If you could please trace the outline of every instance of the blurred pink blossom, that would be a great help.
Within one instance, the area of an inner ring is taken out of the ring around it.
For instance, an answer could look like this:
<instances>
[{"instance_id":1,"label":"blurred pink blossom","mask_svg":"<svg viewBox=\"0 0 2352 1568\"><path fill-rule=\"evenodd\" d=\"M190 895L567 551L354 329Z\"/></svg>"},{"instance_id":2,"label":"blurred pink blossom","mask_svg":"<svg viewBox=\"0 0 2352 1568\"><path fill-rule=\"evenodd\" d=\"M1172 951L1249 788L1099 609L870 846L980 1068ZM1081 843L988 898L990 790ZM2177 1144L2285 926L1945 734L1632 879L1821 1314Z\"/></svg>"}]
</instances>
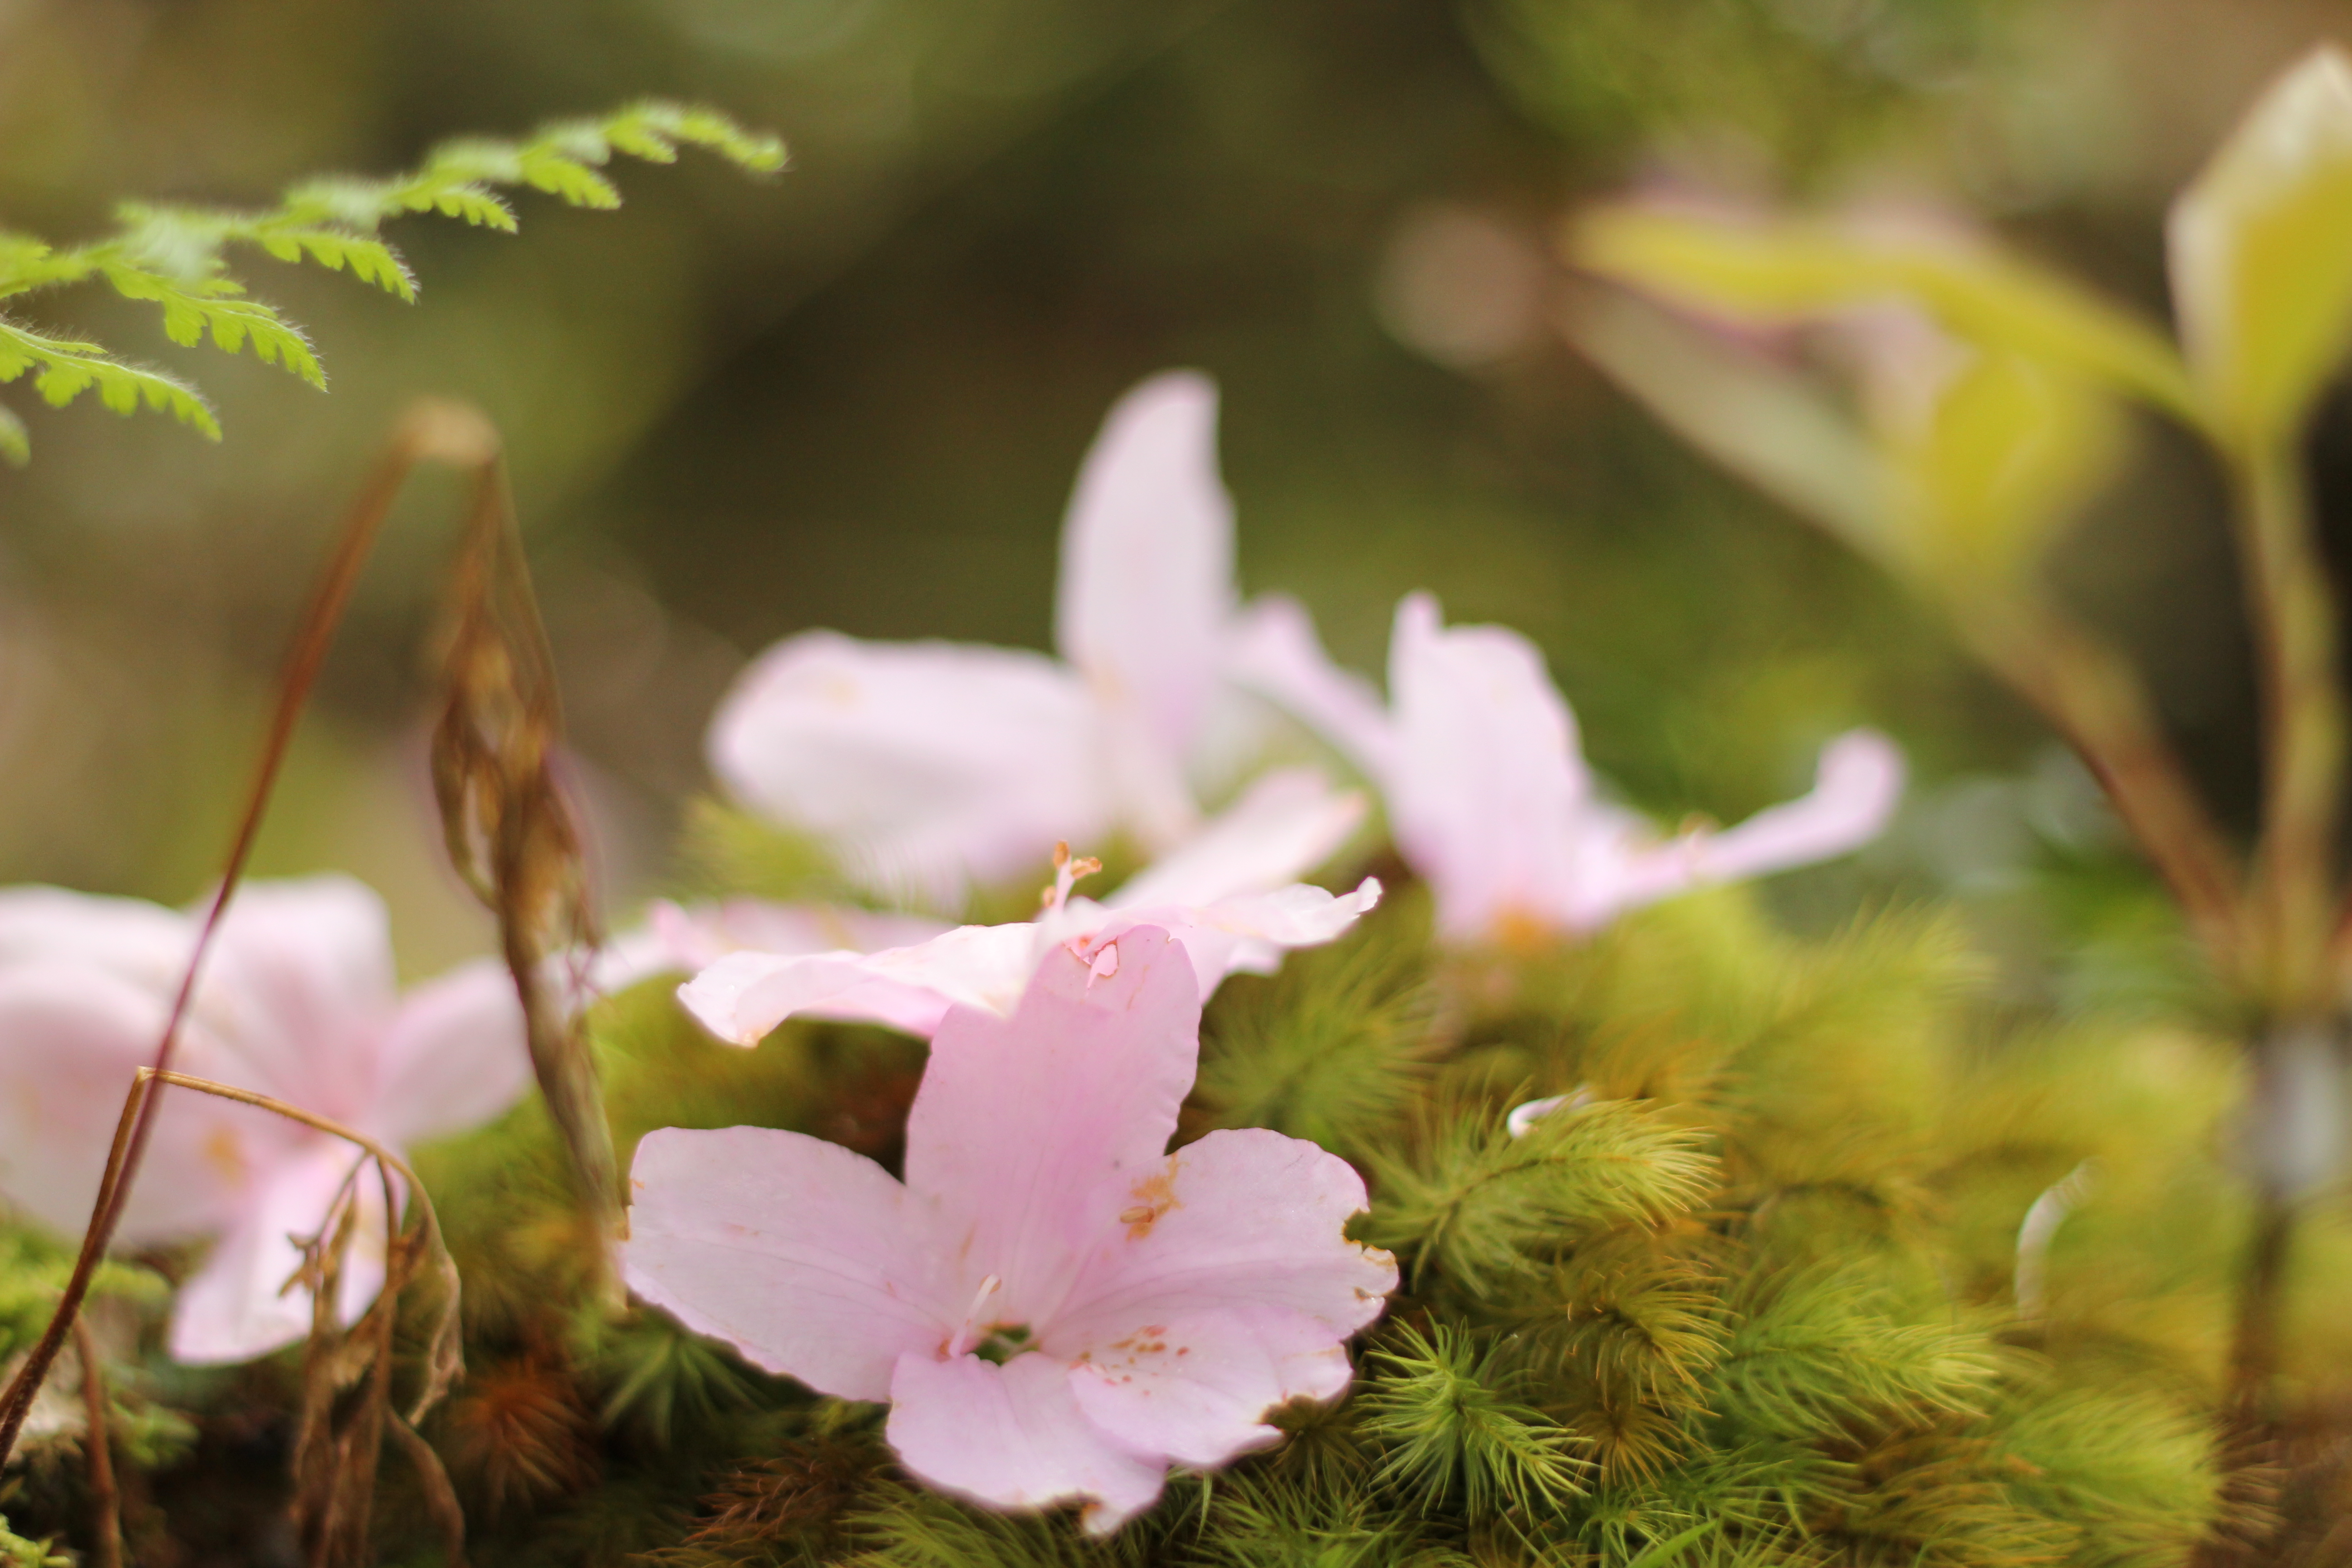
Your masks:
<instances>
[{"instance_id":1,"label":"blurred pink blossom","mask_svg":"<svg viewBox=\"0 0 2352 1568\"><path fill-rule=\"evenodd\" d=\"M825 837L868 891L943 910L960 905L968 888L1040 865L1055 841L1098 842L1125 830L1156 854L1176 847L1199 826L1193 785L1220 761L1221 663L1234 625L1233 508L1216 469L1214 384L1197 374L1177 372L1147 380L1114 406L1081 470L1065 525L1055 627L1060 660L1035 652L939 642L876 643L820 630L791 637L759 658L714 715L708 743L714 772L742 802L788 826Z\"/></svg>"},{"instance_id":2,"label":"blurred pink blossom","mask_svg":"<svg viewBox=\"0 0 2352 1568\"><path fill-rule=\"evenodd\" d=\"M1379 1315L1398 1275L1390 1255L1346 1240L1344 1225L1368 1200L1355 1171L1313 1144L1265 1130L1222 1131L1166 1152L1196 1068L1201 989L1181 945L1146 926L1101 943L1091 957L1050 951L1009 1016L958 1006L940 1023L908 1121L904 1184L862 1155L793 1131L657 1130L638 1144L625 1270L637 1294L768 1368L835 1397L891 1403L887 1436L907 1468L934 1486L992 1508L1030 1510L1078 1501L1090 1531L1107 1535L1157 1500L1169 1464L1208 1468L1279 1439L1265 1415L1291 1398L1337 1399L1351 1376L1343 1342Z\"/></svg>"},{"instance_id":3,"label":"blurred pink blossom","mask_svg":"<svg viewBox=\"0 0 2352 1568\"><path fill-rule=\"evenodd\" d=\"M1331 942L1378 902L1381 889L1374 879L1339 896L1294 879L1328 857L1359 824L1366 808L1360 794L1335 791L1314 769L1292 769L1266 774L1188 843L1101 900L1069 897L1076 877L1093 863L1060 861L1056 886L1036 921L922 930L908 918L737 900L702 912L656 908L650 959L637 959L634 973L698 963L700 970L678 993L688 1010L722 1038L750 1047L793 1014L876 1022L928 1037L954 1005L1009 1016L1046 954L1060 947L1087 957L1138 926L1160 927L1185 949L1204 1000L1230 973L1272 973L1286 949ZM647 943L633 937L623 951L633 959ZM911 931L902 945L867 945ZM829 937L836 944L828 952L812 944Z\"/></svg>"},{"instance_id":4,"label":"blurred pink blossom","mask_svg":"<svg viewBox=\"0 0 2352 1568\"><path fill-rule=\"evenodd\" d=\"M374 892L344 877L247 885L233 900L205 963L176 1055L176 1069L270 1095L398 1148L473 1126L503 1111L531 1082L519 1003L503 966L482 960L402 994L396 985L385 912ZM116 1124L137 1068L150 1063L203 916L139 901L36 887L0 891L0 1196L62 1235L79 1236L89 1219ZM215 1237L211 1252L177 1294L168 1341L173 1358L189 1363L245 1361L306 1336L312 1313L307 1291L284 1289L300 1262L291 1235L316 1235L362 1154L349 1143L274 1115L184 1089L169 1089L118 1237L131 1247ZM344 1268L340 1308L347 1322L362 1313L383 1284L383 1196L372 1173L357 1186L362 1216Z\"/></svg>"},{"instance_id":5,"label":"blurred pink blossom","mask_svg":"<svg viewBox=\"0 0 2352 1568\"><path fill-rule=\"evenodd\" d=\"M1852 731L1823 748L1813 792L1726 830L1695 829L1661 840L1643 819L1601 798L1580 752L1572 712L1548 677L1540 652L1522 636L1501 626L1444 627L1434 598L1417 593L1400 603L1391 639L1388 706L1366 681L1328 660L1303 608L1272 597L1253 607L1235 674L1318 731L1382 790L1398 852L1433 888L1441 933L1454 942L1496 941L1535 932L1591 933L1622 912L1698 886L1734 880L1832 858L1867 843L1882 830L1900 795L1905 771L1900 751L1875 731Z\"/></svg>"}]
</instances>

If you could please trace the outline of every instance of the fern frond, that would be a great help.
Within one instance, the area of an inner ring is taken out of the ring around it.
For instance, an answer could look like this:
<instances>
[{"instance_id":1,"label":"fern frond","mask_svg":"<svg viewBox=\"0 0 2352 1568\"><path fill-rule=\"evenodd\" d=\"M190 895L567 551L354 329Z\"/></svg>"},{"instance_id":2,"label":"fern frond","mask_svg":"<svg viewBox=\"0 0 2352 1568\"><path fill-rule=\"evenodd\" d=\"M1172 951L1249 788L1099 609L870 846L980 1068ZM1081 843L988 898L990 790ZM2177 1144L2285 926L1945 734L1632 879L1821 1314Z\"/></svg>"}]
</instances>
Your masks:
<instances>
[{"instance_id":1,"label":"fern frond","mask_svg":"<svg viewBox=\"0 0 2352 1568\"><path fill-rule=\"evenodd\" d=\"M785 166L785 150L777 139L746 131L715 110L647 100L597 119L556 121L520 140L459 139L435 147L415 171L380 180L334 175L289 186L275 208L248 211L131 203L120 206L113 236L61 250L26 236L0 235L0 299L100 279L126 298L160 306L166 335L183 347L205 340L232 355L249 346L256 356L323 389L324 370L303 332L227 274L226 252L247 245L283 263L314 262L414 301L415 276L378 231L386 221L432 211L474 226L513 233L518 218L499 188L528 186L577 206L609 209L620 205L619 191L600 170L616 153L655 163L675 163L680 145L702 146L749 173L767 174ZM93 345L49 343L82 366L63 374L50 401L60 404L93 384L118 412L130 412L142 400L218 438L211 416L190 388L116 360ZM0 454L21 463L28 448L21 421L10 415L0 426ZM127 403L115 387L137 386ZM140 378L161 379L170 392Z\"/></svg>"},{"instance_id":2,"label":"fern frond","mask_svg":"<svg viewBox=\"0 0 2352 1568\"><path fill-rule=\"evenodd\" d=\"M30 372L36 374L36 389L50 406L66 406L94 386L106 407L125 416L142 405L166 413L210 439L218 440L222 433L211 408L193 388L169 375L113 359L98 344L47 337L0 320L0 383L11 382Z\"/></svg>"},{"instance_id":3,"label":"fern frond","mask_svg":"<svg viewBox=\"0 0 2352 1568\"><path fill-rule=\"evenodd\" d=\"M1471 1333L1440 1322L1426 1336L1412 1325L1402 1326L1390 1347L1373 1350L1369 1359L1382 1365L1379 1379L1360 1395L1361 1431L1390 1450L1375 1481L1399 1488L1428 1508L1456 1499L1474 1519L1507 1510L1555 1508L1581 1489L1580 1439L1514 1395L1520 1379L1505 1369L1500 1343L1481 1344Z\"/></svg>"}]
</instances>

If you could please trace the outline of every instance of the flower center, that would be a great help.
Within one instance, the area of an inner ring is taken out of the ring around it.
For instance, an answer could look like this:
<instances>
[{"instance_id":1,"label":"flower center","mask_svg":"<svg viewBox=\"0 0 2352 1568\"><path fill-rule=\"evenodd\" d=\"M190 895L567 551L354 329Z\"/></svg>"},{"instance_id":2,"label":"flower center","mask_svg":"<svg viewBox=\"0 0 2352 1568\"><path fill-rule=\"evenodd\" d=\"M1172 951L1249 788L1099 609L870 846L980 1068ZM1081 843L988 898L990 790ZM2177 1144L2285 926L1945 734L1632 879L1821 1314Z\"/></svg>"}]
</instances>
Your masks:
<instances>
[{"instance_id":1,"label":"flower center","mask_svg":"<svg viewBox=\"0 0 2352 1568\"><path fill-rule=\"evenodd\" d=\"M982 1360L1001 1365L1018 1355L1036 1349L1032 1330L1027 1324L992 1325L985 1337L973 1349L971 1353Z\"/></svg>"},{"instance_id":2,"label":"flower center","mask_svg":"<svg viewBox=\"0 0 2352 1568\"><path fill-rule=\"evenodd\" d=\"M1101 861L1092 858L1072 858L1066 841L1056 843L1053 861L1055 876L1055 884L1044 891L1041 902L1044 910L1058 912L1065 907L1076 880L1100 872Z\"/></svg>"}]
</instances>

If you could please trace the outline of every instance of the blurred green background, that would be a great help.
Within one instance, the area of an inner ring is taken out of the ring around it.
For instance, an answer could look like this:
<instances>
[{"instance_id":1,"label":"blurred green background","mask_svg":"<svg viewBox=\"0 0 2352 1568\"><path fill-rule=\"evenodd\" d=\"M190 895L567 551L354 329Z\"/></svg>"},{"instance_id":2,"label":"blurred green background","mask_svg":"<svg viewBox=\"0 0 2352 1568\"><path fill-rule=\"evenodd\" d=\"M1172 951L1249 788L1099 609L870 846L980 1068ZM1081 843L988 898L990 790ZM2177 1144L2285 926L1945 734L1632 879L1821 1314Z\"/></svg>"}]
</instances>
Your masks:
<instances>
[{"instance_id":1,"label":"blurred green background","mask_svg":"<svg viewBox=\"0 0 2352 1568\"><path fill-rule=\"evenodd\" d=\"M2146 903L2069 763L1895 589L1688 454L1573 358L1552 330L1551 228L1582 199L1669 177L1769 197L1895 196L1970 207L2030 247L2161 312L2161 206L2269 74L2319 37L2352 35L2352 5L2255 0L0 0L0 226L71 240L125 196L247 203L314 171L389 171L450 133L509 132L650 92L709 101L789 140L793 171L759 185L708 163L621 169L622 213L574 213L526 195L519 238L419 219L394 228L425 283L411 307L333 276L250 261L258 291L311 328L333 382L323 396L272 369L164 342L149 312L82 290L26 314L194 376L220 405L227 441L2 393L33 425L34 467L0 475L0 877L186 900L214 874L293 611L374 447L408 399L436 393L475 399L505 428L614 899L656 889L681 804L706 786L698 738L710 704L745 657L795 629L1045 642L1059 515L1076 461L1110 399L1153 369L1192 363L1220 378L1244 586L1301 595L1343 658L1377 670L1397 595L1427 585L1457 618L1508 621L1543 644L1601 767L1648 810L1736 816L1802 786L1820 740L1855 721L1885 726L1911 748L1920 778L1899 832L1860 865L1805 874L1780 895L1799 914L1941 889L1976 898L2005 931L2017 888L2063 862L2105 889L2073 936ZM423 773L424 649L455 493L428 481L409 500L368 578L270 827L262 870L348 867L386 889L412 970L484 944L486 930L441 868ZM2211 480L2184 446L2148 429L2143 460L2063 557L2068 593L2149 660L2165 710L2215 795L2242 816L2252 781L2250 696Z\"/></svg>"}]
</instances>

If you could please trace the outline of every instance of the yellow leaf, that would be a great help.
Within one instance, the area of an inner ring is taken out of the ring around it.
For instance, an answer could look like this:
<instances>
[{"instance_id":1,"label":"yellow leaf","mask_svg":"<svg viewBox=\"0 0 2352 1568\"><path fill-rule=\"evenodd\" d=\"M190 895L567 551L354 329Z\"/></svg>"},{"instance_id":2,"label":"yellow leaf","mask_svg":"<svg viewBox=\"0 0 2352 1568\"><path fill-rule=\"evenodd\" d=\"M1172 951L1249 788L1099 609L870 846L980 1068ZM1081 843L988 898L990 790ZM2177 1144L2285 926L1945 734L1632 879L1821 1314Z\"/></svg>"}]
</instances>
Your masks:
<instances>
[{"instance_id":1,"label":"yellow leaf","mask_svg":"<svg viewBox=\"0 0 2352 1568\"><path fill-rule=\"evenodd\" d=\"M1974 354L1942 383L1917 428L1889 439L1889 453L1915 515L1909 528L1930 568L1947 580L2007 575L2031 564L2054 532L2112 476L2122 452L2121 423L2112 401L2088 386L2014 354L1987 351Z\"/></svg>"},{"instance_id":2,"label":"yellow leaf","mask_svg":"<svg viewBox=\"0 0 2352 1568\"><path fill-rule=\"evenodd\" d=\"M2115 385L2185 417L2196 418L2196 402L2179 358L2154 328L2068 281L2027 262L1924 226L1891 227L1800 219L1746 220L1628 204L1586 213L1568 237L1571 261L1680 305L1753 321L1781 323L1889 301L1915 304L1954 337L1990 349L2012 353Z\"/></svg>"},{"instance_id":3,"label":"yellow leaf","mask_svg":"<svg viewBox=\"0 0 2352 1568\"><path fill-rule=\"evenodd\" d=\"M2182 334L2218 434L2237 447L2293 438L2316 394L2352 345L2352 60L2332 45L2316 49L2271 87L2171 209L2168 235L2172 286Z\"/></svg>"}]
</instances>

